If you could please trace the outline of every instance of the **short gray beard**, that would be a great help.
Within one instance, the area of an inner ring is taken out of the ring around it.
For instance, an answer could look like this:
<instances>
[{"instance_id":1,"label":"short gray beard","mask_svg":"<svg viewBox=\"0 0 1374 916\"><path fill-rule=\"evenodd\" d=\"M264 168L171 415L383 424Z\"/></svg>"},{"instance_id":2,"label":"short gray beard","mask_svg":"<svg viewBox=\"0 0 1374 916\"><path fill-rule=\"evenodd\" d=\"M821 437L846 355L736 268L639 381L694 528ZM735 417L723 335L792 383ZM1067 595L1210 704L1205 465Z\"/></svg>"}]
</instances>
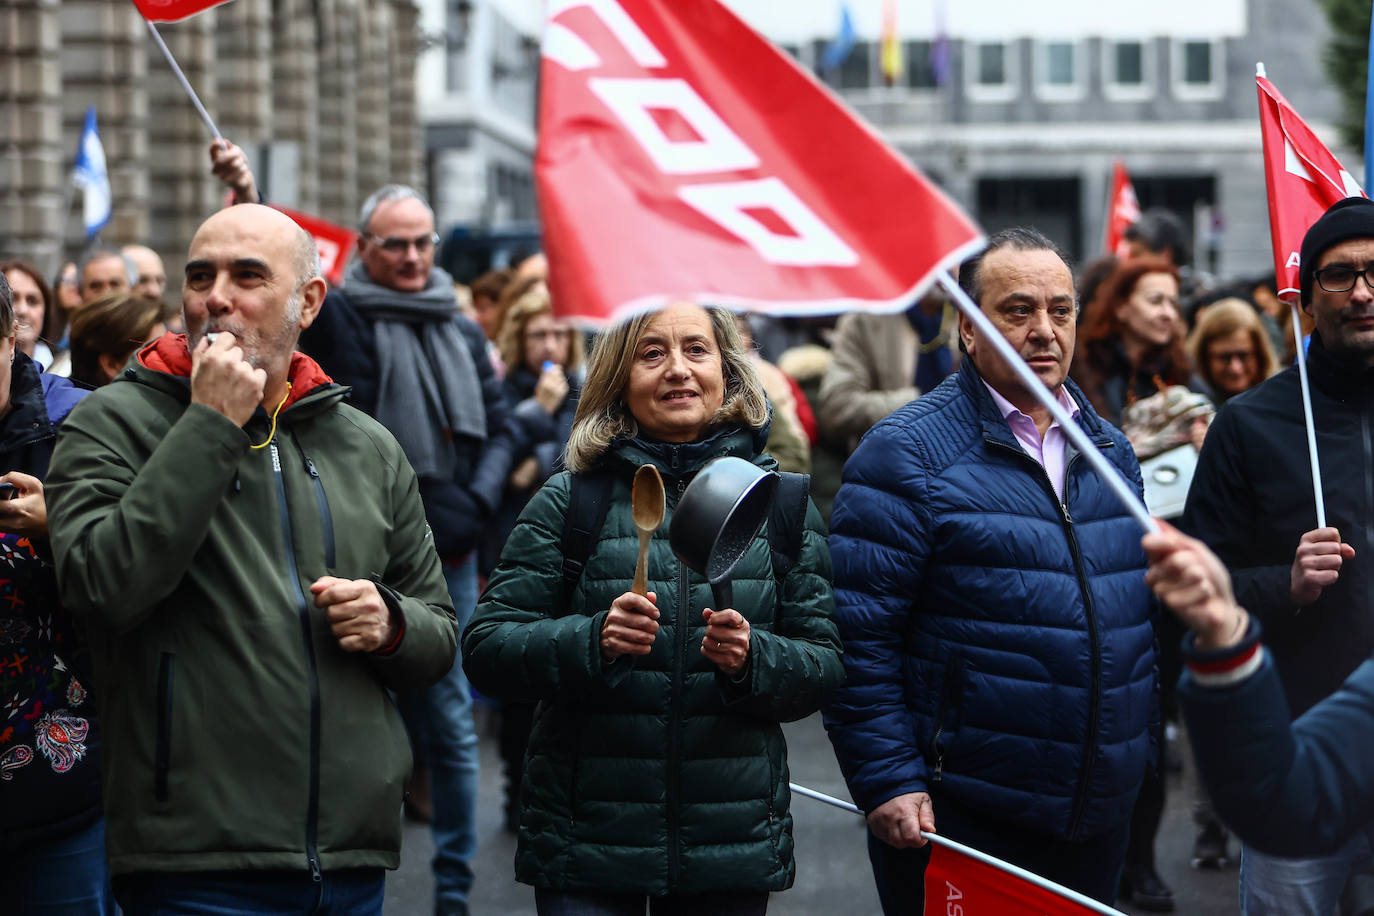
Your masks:
<instances>
[{"instance_id":1,"label":"short gray beard","mask_svg":"<svg viewBox=\"0 0 1374 916\"><path fill-rule=\"evenodd\" d=\"M255 368L268 369L267 363L283 358L289 362L290 354L295 348L299 333L298 325L301 314L301 291L298 287L288 298L282 320L275 333L265 338L258 338L257 332L252 332L253 339L248 339L246 334L236 334L238 344L244 351L245 361ZM221 331L212 318L198 334L188 336L188 350L194 351L205 334ZM186 317L183 308L183 322Z\"/></svg>"}]
</instances>

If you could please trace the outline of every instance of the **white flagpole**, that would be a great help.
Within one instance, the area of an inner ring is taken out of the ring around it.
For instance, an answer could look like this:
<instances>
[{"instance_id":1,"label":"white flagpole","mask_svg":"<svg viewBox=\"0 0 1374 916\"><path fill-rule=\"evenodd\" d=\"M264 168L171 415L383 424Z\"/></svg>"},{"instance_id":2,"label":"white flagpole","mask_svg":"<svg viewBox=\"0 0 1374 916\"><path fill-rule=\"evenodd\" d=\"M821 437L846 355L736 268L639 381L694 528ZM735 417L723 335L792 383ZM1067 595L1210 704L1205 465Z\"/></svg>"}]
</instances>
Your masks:
<instances>
[{"instance_id":1,"label":"white flagpole","mask_svg":"<svg viewBox=\"0 0 1374 916\"><path fill-rule=\"evenodd\" d=\"M146 24L155 42L167 60L174 74L189 97L201 118L211 132L215 140L223 141L222 135L201 102L193 88L159 33L153 22L145 19Z\"/></svg>"},{"instance_id":2,"label":"white flagpole","mask_svg":"<svg viewBox=\"0 0 1374 916\"><path fill-rule=\"evenodd\" d=\"M1303 406L1318 528L1327 527L1322 482L1312 409L1309 379L1306 364L1306 356L1297 301L1291 302L1290 307L1300 380L1300 384Z\"/></svg>"},{"instance_id":3,"label":"white flagpole","mask_svg":"<svg viewBox=\"0 0 1374 916\"><path fill-rule=\"evenodd\" d=\"M1110 464L1079 426L1062 407L1044 384L958 284L942 271L938 279L957 308L974 323L1040 403L1048 409L1068 438L1114 492L1128 511L1133 515L1147 533L1156 533L1160 530L1142 501L1127 483L1123 476Z\"/></svg>"},{"instance_id":4,"label":"white flagpole","mask_svg":"<svg viewBox=\"0 0 1374 916\"><path fill-rule=\"evenodd\" d=\"M946 847L1064 897L1095 912L1112 916L1125 916L1117 910L1019 867L937 834L922 831L920 835L929 841ZM850 812L862 816L862 812L853 803L789 782L789 787L793 792Z\"/></svg>"}]
</instances>

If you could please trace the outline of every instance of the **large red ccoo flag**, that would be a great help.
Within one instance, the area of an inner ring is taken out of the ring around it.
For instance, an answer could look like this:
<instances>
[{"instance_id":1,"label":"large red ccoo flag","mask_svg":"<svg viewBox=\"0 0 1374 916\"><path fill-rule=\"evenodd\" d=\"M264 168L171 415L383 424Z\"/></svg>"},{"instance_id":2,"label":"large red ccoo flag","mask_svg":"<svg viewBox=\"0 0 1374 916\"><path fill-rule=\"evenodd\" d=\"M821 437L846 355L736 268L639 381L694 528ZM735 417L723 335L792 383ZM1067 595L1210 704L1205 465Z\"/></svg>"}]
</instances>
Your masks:
<instances>
[{"instance_id":1,"label":"large red ccoo flag","mask_svg":"<svg viewBox=\"0 0 1374 916\"><path fill-rule=\"evenodd\" d=\"M1256 77L1259 93L1260 116L1272 242L1279 297L1294 300L1299 294L1299 253L1303 236L1320 215L1338 200L1351 196L1368 196L1268 79L1261 75Z\"/></svg>"},{"instance_id":2,"label":"large red ccoo flag","mask_svg":"<svg viewBox=\"0 0 1374 916\"><path fill-rule=\"evenodd\" d=\"M544 40L536 175L555 307L560 314L596 322L681 299L789 314L903 309L937 274L983 244L980 232L962 211L795 63L714 0L549 0Z\"/></svg>"},{"instance_id":3,"label":"large red ccoo flag","mask_svg":"<svg viewBox=\"0 0 1374 916\"><path fill-rule=\"evenodd\" d=\"M212 7L228 1L229 0L133 0L135 5L146 19L151 22L165 22L181 20Z\"/></svg>"}]
</instances>

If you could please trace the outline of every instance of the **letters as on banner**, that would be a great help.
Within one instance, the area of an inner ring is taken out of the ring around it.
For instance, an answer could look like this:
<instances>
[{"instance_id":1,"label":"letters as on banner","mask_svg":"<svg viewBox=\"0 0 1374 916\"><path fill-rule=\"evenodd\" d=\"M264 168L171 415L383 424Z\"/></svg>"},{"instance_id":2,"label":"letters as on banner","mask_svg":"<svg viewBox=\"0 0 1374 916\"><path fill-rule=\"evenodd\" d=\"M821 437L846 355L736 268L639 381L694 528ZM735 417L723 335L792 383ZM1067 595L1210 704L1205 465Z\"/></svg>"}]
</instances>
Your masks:
<instances>
[{"instance_id":1,"label":"letters as on banner","mask_svg":"<svg viewBox=\"0 0 1374 916\"><path fill-rule=\"evenodd\" d=\"M944 914L948 916L1091 916L1098 913L1119 913L1113 909L1097 904L1090 908L1048 887L1042 887L1017 875L974 858L945 843L932 843L931 858L924 875L925 893L925 914Z\"/></svg>"},{"instance_id":2,"label":"letters as on banner","mask_svg":"<svg viewBox=\"0 0 1374 916\"><path fill-rule=\"evenodd\" d=\"M228 0L133 0L135 5L146 19L152 22L163 22L178 21L225 2Z\"/></svg>"},{"instance_id":3,"label":"letters as on banner","mask_svg":"<svg viewBox=\"0 0 1374 916\"><path fill-rule=\"evenodd\" d=\"M981 245L981 234L965 214L809 75L715 0L671 4L656 0L549 0L543 50L537 179L555 310L594 323L682 299L789 314L904 309L935 276Z\"/></svg>"},{"instance_id":4,"label":"letters as on banner","mask_svg":"<svg viewBox=\"0 0 1374 916\"><path fill-rule=\"evenodd\" d=\"M1299 294L1299 253L1302 239L1308 229L1325 210L1340 199L1350 196L1367 196L1353 177L1339 162L1268 79L1257 75L1266 181L1273 251L1279 297L1294 300Z\"/></svg>"}]
</instances>

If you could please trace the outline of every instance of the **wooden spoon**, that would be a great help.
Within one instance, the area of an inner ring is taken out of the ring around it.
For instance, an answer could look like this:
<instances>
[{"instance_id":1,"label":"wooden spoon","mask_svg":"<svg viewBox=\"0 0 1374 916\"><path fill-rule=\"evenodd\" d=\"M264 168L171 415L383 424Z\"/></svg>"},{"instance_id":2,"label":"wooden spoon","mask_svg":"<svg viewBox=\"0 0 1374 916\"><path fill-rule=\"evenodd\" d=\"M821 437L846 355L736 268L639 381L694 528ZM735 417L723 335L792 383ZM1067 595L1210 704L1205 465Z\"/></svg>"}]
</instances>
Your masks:
<instances>
[{"instance_id":1,"label":"wooden spoon","mask_svg":"<svg viewBox=\"0 0 1374 916\"><path fill-rule=\"evenodd\" d=\"M639 535L639 549L632 589L633 594L644 595L647 590L647 556L651 537L662 524L665 514L665 493L662 480L655 466L651 464L645 464L638 468L634 476L632 490L632 514L634 523Z\"/></svg>"}]
</instances>

